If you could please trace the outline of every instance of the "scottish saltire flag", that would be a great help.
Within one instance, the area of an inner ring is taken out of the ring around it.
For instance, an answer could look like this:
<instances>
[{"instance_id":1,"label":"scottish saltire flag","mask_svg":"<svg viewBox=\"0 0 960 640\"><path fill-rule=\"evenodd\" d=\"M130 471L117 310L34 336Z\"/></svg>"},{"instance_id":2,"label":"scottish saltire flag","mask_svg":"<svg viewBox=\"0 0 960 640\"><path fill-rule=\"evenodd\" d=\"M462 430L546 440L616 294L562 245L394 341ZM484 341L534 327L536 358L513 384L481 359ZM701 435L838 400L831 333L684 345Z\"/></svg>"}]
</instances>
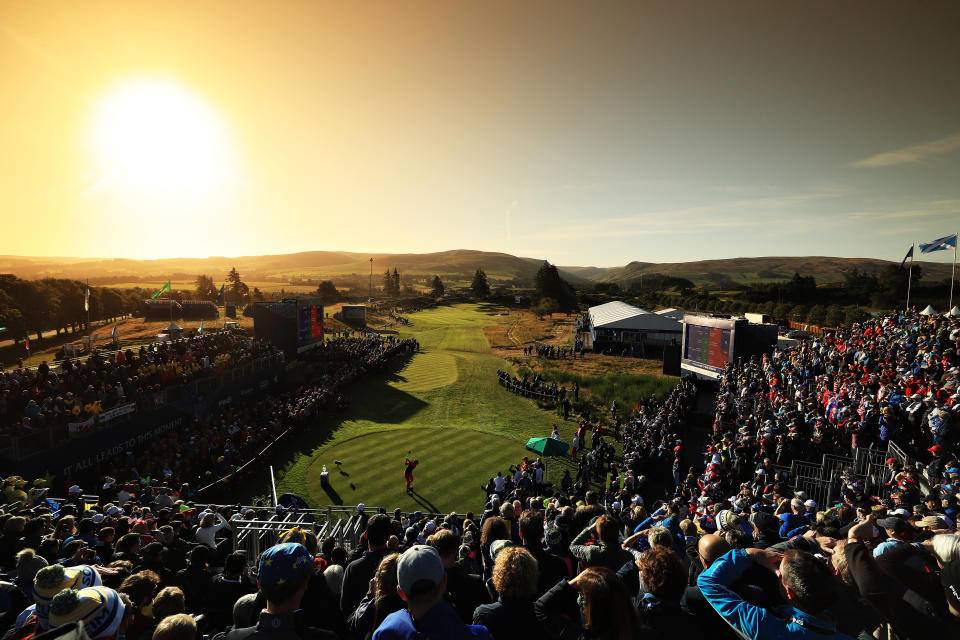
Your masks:
<instances>
[{"instance_id":1,"label":"scottish saltire flag","mask_svg":"<svg viewBox=\"0 0 960 640\"><path fill-rule=\"evenodd\" d=\"M907 253L903 259L899 268L902 271L907 260L912 258L914 254L914 245L911 246Z\"/></svg>"},{"instance_id":2,"label":"scottish saltire flag","mask_svg":"<svg viewBox=\"0 0 960 640\"><path fill-rule=\"evenodd\" d=\"M216 304L222 304L224 300L225 286L226 285L222 285L218 293L216 301Z\"/></svg>"},{"instance_id":3,"label":"scottish saltire flag","mask_svg":"<svg viewBox=\"0 0 960 640\"><path fill-rule=\"evenodd\" d=\"M111 331L111 335L110 333L111 338L115 338L118 325L116 324L115 324Z\"/></svg>"},{"instance_id":4,"label":"scottish saltire flag","mask_svg":"<svg viewBox=\"0 0 960 640\"><path fill-rule=\"evenodd\" d=\"M88 286L85 291L84 304L84 311L89 311L89 305L90 291Z\"/></svg>"},{"instance_id":5,"label":"scottish saltire flag","mask_svg":"<svg viewBox=\"0 0 960 640\"><path fill-rule=\"evenodd\" d=\"M919 244L922 254L930 253L935 251L944 250L951 248L956 248L957 244L957 233L937 239L929 243L923 243Z\"/></svg>"},{"instance_id":6,"label":"scottish saltire flag","mask_svg":"<svg viewBox=\"0 0 960 640\"><path fill-rule=\"evenodd\" d=\"M198 335L201 335L203 332L203 320L201 320L198 330Z\"/></svg>"}]
</instances>

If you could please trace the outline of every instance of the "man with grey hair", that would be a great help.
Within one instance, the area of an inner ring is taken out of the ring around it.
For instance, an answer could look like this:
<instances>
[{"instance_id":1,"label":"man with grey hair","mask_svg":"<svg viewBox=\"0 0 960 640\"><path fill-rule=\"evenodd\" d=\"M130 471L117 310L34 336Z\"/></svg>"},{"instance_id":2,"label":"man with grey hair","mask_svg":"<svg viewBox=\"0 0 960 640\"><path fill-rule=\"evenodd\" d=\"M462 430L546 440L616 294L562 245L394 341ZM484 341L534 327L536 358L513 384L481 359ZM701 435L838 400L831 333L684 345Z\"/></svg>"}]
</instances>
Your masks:
<instances>
[{"instance_id":1,"label":"man with grey hair","mask_svg":"<svg viewBox=\"0 0 960 640\"><path fill-rule=\"evenodd\" d=\"M794 497L790 502L790 513L780 513L781 524L779 534L783 538L790 538L796 535L802 534L810 523L810 520L805 507L803 499L799 497Z\"/></svg>"}]
</instances>

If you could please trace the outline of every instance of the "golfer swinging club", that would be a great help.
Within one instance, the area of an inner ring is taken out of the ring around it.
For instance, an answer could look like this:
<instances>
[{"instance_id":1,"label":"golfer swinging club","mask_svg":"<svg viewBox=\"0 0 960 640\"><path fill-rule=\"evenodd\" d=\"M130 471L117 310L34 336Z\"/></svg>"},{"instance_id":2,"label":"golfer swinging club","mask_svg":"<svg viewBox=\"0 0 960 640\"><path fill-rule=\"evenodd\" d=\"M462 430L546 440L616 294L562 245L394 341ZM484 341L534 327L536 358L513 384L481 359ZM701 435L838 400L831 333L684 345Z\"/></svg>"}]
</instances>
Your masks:
<instances>
[{"instance_id":1,"label":"golfer swinging club","mask_svg":"<svg viewBox=\"0 0 960 640\"><path fill-rule=\"evenodd\" d=\"M419 463L418 459L410 460L411 449L405 458L405 470L404 475L406 482L406 494L412 494L413 491L411 487L413 480L413 471Z\"/></svg>"}]
</instances>

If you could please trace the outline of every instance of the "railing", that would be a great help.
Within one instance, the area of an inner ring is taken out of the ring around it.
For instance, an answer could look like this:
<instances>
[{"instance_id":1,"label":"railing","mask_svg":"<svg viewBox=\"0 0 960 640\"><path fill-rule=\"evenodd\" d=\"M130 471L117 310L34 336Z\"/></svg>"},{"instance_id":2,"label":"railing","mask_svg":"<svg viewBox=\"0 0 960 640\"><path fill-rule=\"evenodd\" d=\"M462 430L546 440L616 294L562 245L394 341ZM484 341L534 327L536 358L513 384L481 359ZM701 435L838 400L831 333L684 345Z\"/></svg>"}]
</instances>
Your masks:
<instances>
[{"instance_id":1,"label":"railing","mask_svg":"<svg viewBox=\"0 0 960 640\"><path fill-rule=\"evenodd\" d=\"M798 460L792 461L789 470L789 485L797 491L803 491L820 504L822 498L832 504L839 496L842 488L840 479L845 475L845 481L860 483L867 494L886 498L890 490L883 481L886 470L885 460L892 457L902 465L916 464L916 460L893 441L888 441L886 449L870 448L858 448L854 450L854 457L824 454L821 463ZM925 469L921 475L921 483L925 483ZM779 471L786 467L777 467ZM820 500L813 495L821 496Z\"/></svg>"}]
</instances>

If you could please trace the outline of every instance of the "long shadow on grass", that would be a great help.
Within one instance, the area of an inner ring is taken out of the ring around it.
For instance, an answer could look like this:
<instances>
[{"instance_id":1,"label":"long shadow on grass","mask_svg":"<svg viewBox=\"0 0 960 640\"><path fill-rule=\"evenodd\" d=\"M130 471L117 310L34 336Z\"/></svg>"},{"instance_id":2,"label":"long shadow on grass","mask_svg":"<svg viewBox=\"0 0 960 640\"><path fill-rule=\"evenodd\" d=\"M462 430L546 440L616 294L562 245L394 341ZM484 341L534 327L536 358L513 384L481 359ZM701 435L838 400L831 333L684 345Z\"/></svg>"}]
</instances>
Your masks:
<instances>
[{"instance_id":1,"label":"long shadow on grass","mask_svg":"<svg viewBox=\"0 0 960 640\"><path fill-rule=\"evenodd\" d=\"M403 422L426 407L427 403L407 393L390 386L390 382L402 379L398 374L409 362L413 355L407 355L394 359L385 371L369 375L355 382L343 391L350 404L346 410L338 412L331 408L298 433L294 433L276 446L268 457L262 460L253 474L241 480L234 492L244 498L266 494L267 490L265 474L269 465L273 465L275 469L284 469L302 455L308 455L330 439L343 422L350 420L366 420L377 423ZM330 495L336 504L343 504L339 495ZM305 485L302 492L308 491Z\"/></svg>"},{"instance_id":2,"label":"long shadow on grass","mask_svg":"<svg viewBox=\"0 0 960 640\"><path fill-rule=\"evenodd\" d=\"M344 503L342 498L336 490L332 486L328 485L323 487L331 501L331 503L340 506L342 506Z\"/></svg>"},{"instance_id":3,"label":"long shadow on grass","mask_svg":"<svg viewBox=\"0 0 960 640\"><path fill-rule=\"evenodd\" d=\"M439 509L429 500L415 490L412 490L411 495L414 501L416 502L429 512L432 513L441 513Z\"/></svg>"}]
</instances>

